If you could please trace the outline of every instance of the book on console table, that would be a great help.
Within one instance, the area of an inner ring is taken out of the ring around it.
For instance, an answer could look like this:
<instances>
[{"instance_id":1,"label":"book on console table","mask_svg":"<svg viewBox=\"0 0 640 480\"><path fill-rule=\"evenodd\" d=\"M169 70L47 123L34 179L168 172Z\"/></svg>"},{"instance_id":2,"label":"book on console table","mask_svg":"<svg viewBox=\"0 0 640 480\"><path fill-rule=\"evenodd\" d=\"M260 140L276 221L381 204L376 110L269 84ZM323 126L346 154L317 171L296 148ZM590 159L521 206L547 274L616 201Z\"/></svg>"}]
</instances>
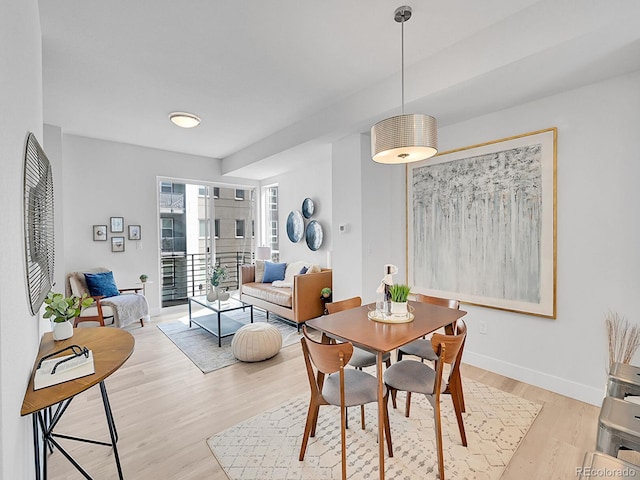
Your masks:
<instances>
[{"instance_id":1,"label":"book on console table","mask_svg":"<svg viewBox=\"0 0 640 480\"><path fill-rule=\"evenodd\" d=\"M36 371L34 378L34 390L37 390L93 374L95 371L92 351L89 350L87 358L83 355L68 355L44 360L40 366ZM55 370L55 373L51 373Z\"/></svg>"}]
</instances>

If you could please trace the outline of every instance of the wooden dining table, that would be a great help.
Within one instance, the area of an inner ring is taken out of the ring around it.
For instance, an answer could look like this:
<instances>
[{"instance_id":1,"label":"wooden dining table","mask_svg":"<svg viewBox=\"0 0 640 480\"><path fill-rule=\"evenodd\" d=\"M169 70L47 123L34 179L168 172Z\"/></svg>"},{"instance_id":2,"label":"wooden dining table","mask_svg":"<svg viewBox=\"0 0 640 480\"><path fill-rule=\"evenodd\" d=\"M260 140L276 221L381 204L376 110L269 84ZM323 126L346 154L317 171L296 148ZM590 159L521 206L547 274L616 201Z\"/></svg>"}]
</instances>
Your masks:
<instances>
[{"instance_id":1,"label":"wooden dining table","mask_svg":"<svg viewBox=\"0 0 640 480\"><path fill-rule=\"evenodd\" d=\"M376 371L378 382L378 423L379 475L380 480L384 480L384 426L383 422L384 414L384 406L382 360L384 354L446 326L450 325L463 316L468 312L419 302L409 301L414 317L413 321L405 323L386 323L369 319L369 312L375 311L375 304L370 304L313 319L306 322L307 326L311 327L329 336L336 337L350 342L359 347L376 353Z\"/></svg>"}]
</instances>

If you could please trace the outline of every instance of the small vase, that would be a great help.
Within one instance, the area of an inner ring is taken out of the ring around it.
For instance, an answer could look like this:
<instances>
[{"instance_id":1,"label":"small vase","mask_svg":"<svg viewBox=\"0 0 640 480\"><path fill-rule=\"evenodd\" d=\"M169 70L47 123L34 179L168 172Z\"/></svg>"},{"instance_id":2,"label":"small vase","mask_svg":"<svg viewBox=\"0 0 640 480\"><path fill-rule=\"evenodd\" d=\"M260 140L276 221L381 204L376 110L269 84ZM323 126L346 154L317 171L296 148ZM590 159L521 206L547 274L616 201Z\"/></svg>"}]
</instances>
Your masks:
<instances>
[{"instance_id":1,"label":"small vase","mask_svg":"<svg viewBox=\"0 0 640 480\"><path fill-rule=\"evenodd\" d=\"M218 300L222 301L226 301L229 299L230 295L228 292L222 290L217 287L216 290L217 290L217 294Z\"/></svg>"},{"instance_id":2,"label":"small vase","mask_svg":"<svg viewBox=\"0 0 640 480\"><path fill-rule=\"evenodd\" d=\"M212 287L207 294L207 301L212 302L216 301L219 297L218 296L217 287Z\"/></svg>"},{"instance_id":3,"label":"small vase","mask_svg":"<svg viewBox=\"0 0 640 480\"><path fill-rule=\"evenodd\" d=\"M408 312L407 303L408 302L393 302L392 300L391 305L391 314L398 315L404 315L406 316Z\"/></svg>"},{"instance_id":4,"label":"small vase","mask_svg":"<svg viewBox=\"0 0 640 480\"><path fill-rule=\"evenodd\" d=\"M63 322L52 322L52 327L53 337L55 341L64 340L73 337L73 326L71 321L65 321Z\"/></svg>"}]
</instances>

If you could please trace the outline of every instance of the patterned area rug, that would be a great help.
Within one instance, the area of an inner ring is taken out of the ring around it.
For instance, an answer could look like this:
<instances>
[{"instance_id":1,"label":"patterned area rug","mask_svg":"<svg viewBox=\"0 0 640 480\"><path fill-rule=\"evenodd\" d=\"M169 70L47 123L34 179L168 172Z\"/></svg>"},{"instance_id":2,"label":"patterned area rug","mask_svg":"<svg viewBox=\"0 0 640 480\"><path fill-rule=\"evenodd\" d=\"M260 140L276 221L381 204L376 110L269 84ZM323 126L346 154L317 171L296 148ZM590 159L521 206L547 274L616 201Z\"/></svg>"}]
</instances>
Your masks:
<instances>
[{"instance_id":1,"label":"patterned area rug","mask_svg":"<svg viewBox=\"0 0 640 480\"><path fill-rule=\"evenodd\" d=\"M222 338L222 346L218 347L218 338L194 324L189 329L187 316L177 322L156 325L203 373L208 373L239 361L233 356L231 348L232 336ZM283 339L282 348L301 341L295 326L270 313L269 323L277 327L281 332ZM239 310L222 314L223 317L227 317L244 324L250 323L249 312ZM254 322L266 322L266 317L264 312L254 309Z\"/></svg>"},{"instance_id":2,"label":"patterned area rug","mask_svg":"<svg viewBox=\"0 0 640 480\"><path fill-rule=\"evenodd\" d=\"M308 405L308 397L302 397L259 415L209 438L208 445L226 473L231 480L288 479L322 480L340 478L341 472L339 411L336 407L326 406L320 408L316 437L310 439L304 461L300 462L298 458ZM464 387L467 412L463 414L468 443L468 447L462 447L451 399L446 395L442 396L443 439L445 470L449 479L499 479L513 454L542 408L540 405L471 380L464 380ZM424 396L416 394L412 396L411 418L404 417L404 393L398 392L398 410L393 410L389 402L394 458L385 457L385 476L389 479L416 480L432 480L438 478L437 457L435 449L433 410ZM374 404L366 406L366 431L361 429L359 407L349 408L349 428L347 432L347 474L349 479L378 479L377 410Z\"/></svg>"}]
</instances>

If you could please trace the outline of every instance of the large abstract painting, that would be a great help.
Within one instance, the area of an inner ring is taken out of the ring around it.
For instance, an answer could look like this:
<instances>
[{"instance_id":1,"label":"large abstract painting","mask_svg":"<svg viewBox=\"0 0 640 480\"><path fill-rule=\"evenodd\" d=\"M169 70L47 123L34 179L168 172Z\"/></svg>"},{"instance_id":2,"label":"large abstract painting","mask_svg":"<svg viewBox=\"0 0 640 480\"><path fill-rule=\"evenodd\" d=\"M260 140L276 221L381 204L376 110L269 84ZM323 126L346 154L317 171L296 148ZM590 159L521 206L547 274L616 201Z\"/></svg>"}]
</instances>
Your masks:
<instances>
[{"instance_id":1,"label":"large abstract painting","mask_svg":"<svg viewBox=\"0 0 640 480\"><path fill-rule=\"evenodd\" d=\"M555 318L556 248L556 129L552 128L444 153L425 161L409 164L407 168L408 275L413 291L495 308Z\"/></svg>"}]
</instances>

